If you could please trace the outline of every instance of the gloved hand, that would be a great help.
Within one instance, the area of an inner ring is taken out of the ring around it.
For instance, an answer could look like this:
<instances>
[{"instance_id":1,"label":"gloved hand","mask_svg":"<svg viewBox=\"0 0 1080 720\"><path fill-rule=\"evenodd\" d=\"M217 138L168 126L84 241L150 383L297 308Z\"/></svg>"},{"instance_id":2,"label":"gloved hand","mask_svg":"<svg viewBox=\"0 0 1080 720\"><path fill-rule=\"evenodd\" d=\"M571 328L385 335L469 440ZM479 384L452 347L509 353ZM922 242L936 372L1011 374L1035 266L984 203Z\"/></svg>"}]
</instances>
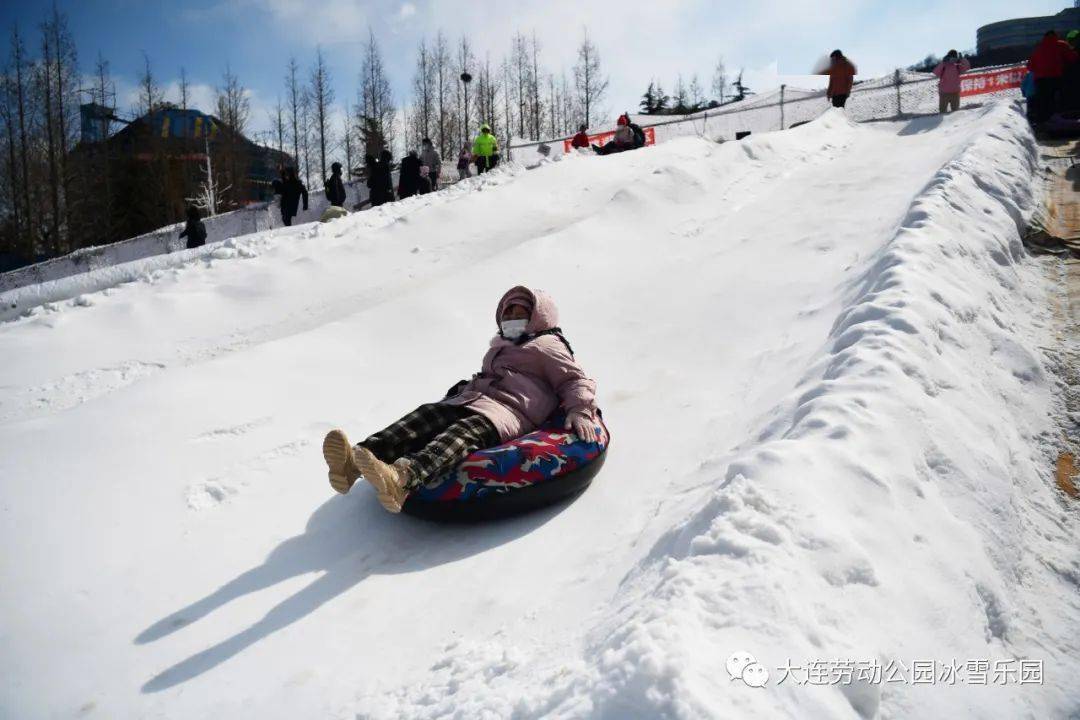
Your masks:
<instances>
[{"instance_id":1,"label":"gloved hand","mask_svg":"<svg viewBox=\"0 0 1080 720\"><path fill-rule=\"evenodd\" d=\"M593 443L597 441L597 433L595 427L595 422L591 415L585 411L579 410L574 410L569 413L564 426L566 430L571 430L582 440L589 443Z\"/></svg>"}]
</instances>

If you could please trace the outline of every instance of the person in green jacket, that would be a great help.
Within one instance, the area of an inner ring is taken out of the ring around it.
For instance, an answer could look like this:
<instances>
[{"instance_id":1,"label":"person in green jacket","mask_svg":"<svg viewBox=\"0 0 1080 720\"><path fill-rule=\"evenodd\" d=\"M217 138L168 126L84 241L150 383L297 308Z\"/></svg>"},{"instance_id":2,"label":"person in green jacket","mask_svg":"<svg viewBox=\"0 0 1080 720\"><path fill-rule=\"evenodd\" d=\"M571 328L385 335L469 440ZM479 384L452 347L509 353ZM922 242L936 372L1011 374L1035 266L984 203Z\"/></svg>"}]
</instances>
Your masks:
<instances>
[{"instance_id":1,"label":"person in green jacket","mask_svg":"<svg viewBox=\"0 0 1080 720\"><path fill-rule=\"evenodd\" d=\"M480 133L474 141L472 149L473 158L477 169L477 175L495 167L498 161L498 142L489 125L485 123L480 128Z\"/></svg>"}]
</instances>

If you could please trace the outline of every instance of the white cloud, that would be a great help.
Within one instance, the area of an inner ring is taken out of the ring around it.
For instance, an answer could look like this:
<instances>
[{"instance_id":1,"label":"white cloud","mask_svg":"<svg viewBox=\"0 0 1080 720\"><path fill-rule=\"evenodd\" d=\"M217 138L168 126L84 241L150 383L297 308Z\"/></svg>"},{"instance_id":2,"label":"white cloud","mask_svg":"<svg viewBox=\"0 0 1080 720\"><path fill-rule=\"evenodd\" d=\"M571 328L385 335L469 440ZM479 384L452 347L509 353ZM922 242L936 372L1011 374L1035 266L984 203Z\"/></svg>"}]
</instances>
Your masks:
<instances>
[{"instance_id":1,"label":"white cloud","mask_svg":"<svg viewBox=\"0 0 1080 720\"><path fill-rule=\"evenodd\" d=\"M401 5L399 12L399 18L409 18L417 14L417 7L412 2L406 2Z\"/></svg>"}]
</instances>

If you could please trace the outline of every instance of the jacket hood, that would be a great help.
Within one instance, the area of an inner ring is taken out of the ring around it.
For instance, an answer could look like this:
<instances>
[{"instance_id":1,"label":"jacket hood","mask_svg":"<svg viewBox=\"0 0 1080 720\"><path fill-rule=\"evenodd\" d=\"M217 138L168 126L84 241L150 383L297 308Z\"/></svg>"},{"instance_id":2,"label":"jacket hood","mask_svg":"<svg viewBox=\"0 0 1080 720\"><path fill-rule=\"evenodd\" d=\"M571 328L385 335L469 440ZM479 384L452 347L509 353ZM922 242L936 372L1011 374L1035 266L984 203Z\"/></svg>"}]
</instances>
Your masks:
<instances>
[{"instance_id":1,"label":"jacket hood","mask_svg":"<svg viewBox=\"0 0 1080 720\"><path fill-rule=\"evenodd\" d=\"M533 290L523 286L517 286L507 291L502 297L498 304L495 318L497 326L506 307L514 301L523 301L532 307L529 321L526 327L527 334L534 334L550 330L558 325L558 311L553 299L545 292L541 290Z\"/></svg>"}]
</instances>

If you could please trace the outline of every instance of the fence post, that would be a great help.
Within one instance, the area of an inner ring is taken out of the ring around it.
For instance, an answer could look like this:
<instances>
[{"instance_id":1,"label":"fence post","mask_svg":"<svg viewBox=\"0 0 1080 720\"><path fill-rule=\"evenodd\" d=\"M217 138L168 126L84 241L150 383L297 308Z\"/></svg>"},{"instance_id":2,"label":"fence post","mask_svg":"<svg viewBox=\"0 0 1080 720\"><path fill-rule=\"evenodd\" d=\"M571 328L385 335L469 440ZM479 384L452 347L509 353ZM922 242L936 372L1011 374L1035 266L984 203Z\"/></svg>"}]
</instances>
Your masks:
<instances>
[{"instance_id":1,"label":"fence post","mask_svg":"<svg viewBox=\"0 0 1080 720\"><path fill-rule=\"evenodd\" d=\"M897 116L899 117L903 115L901 101L901 93L900 86L901 88L900 70L897 68L894 72L894 81L896 90L897 106Z\"/></svg>"},{"instance_id":2,"label":"fence post","mask_svg":"<svg viewBox=\"0 0 1080 720\"><path fill-rule=\"evenodd\" d=\"M786 84L781 84L780 89L780 98L779 102L780 112L780 131L785 129L784 100Z\"/></svg>"}]
</instances>

